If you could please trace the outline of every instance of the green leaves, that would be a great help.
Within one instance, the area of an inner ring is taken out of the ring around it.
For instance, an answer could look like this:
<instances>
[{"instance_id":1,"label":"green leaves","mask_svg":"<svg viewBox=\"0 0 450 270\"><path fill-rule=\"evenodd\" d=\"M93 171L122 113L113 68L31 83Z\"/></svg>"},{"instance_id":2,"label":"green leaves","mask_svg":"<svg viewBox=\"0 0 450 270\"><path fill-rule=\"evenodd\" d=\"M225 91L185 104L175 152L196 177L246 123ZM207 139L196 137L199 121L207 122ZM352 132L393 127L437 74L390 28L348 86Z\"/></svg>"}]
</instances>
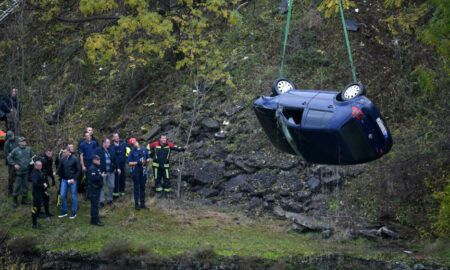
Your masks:
<instances>
[{"instance_id":1,"label":"green leaves","mask_svg":"<svg viewBox=\"0 0 450 270\"><path fill-rule=\"evenodd\" d=\"M118 4L113 0L81 0L80 3L80 10L83 15L88 16L86 15L91 15L95 13L102 13L106 11L108 11L118 7Z\"/></svg>"}]
</instances>

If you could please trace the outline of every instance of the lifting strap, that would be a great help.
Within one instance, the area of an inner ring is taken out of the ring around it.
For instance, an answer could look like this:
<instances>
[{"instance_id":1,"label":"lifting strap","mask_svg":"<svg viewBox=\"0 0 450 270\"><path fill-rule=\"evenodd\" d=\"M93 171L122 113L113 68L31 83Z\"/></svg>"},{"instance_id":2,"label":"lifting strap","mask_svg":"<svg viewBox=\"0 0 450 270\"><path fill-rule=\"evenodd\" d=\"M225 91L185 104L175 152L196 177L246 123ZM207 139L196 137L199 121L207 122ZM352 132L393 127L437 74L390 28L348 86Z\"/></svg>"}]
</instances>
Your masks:
<instances>
[{"instance_id":1,"label":"lifting strap","mask_svg":"<svg viewBox=\"0 0 450 270\"><path fill-rule=\"evenodd\" d=\"M292 4L293 0L288 0L288 10L287 21L285 31L284 43L283 48L281 65L280 74L280 78L283 78L283 67L284 63L286 46L287 42L289 27L291 15Z\"/></svg>"},{"instance_id":2,"label":"lifting strap","mask_svg":"<svg viewBox=\"0 0 450 270\"><path fill-rule=\"evenodd\" d=\"M338 0L339 4L341 18L343 26L346 43L348 53L350 62L353 79L354 82L357 82L355 70L352 58L350 45L348 37L343 10L342 4L341 0ZM282 56L281 66L280 71L280 78L283 78L283 68L284 64L286 47L288 35L289 27L290 23L292 6L293 0L288 0L288 12L286 25Z\"/></svg>"},{"instance_id":3,"label":"lifting strap","mask_svg":"<svg viewBox=\"0 0 450 270\"><path fill-rule=\"evenodd\" d=\"M356 77L355 71L352 58L350 45L347 32L345 20L341 0L338 0L339 4L340 11L342 23L343 25L344 33L346 41L346 44L350 62L351 68L352 73L354 82L357 82Z\"/></svg>"}]
</instances>

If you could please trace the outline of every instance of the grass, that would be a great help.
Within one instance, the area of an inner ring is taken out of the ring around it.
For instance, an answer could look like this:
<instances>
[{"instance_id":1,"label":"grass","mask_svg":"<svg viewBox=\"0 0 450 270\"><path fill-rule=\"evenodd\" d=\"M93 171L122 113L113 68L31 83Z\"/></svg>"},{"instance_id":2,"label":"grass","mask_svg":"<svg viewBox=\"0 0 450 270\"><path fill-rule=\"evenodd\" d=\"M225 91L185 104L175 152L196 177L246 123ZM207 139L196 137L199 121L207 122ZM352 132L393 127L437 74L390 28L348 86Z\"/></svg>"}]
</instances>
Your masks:
<instances>
[{"instance_id":1,"label":"grass","mask_svg":"<svg viewBox=\"0 0 450 270\"><path fill-rule=\"evenodd\" d=\"M12 209L12 198L5 199L4 185L0 197L0 227L4 230L8 230L11 236L34 235L38 241L38 247L53 251L76 250L92 253L100 252L105 244L116 239L122 239L128 241L134 249L145 249L164 256L172 256L197 250L211 246L216 254L229 256L234 255L272 259L341 253L362 258L408 260L409 256L399 248L379 248L372 242L364 239L335 241L322 239L318 233L300 234L291 232L289 222L268 217L248 218L239 210L224 211L216 208L196 205L188 201L164 200L148 199L149 210L135 211L129 185L127 195L112 206L107 206L100 211L101 220L105 223L105 227L90 226L90 202L79 200L80 208L75 219L61 218L39 219L42 229L38 230L31 229L31 218L30 207L20 206L16 209ZM51 187L51 213L56 214L60 213L55 204L56 187ZM438 253L432 260L448 264L448 259L443 252L441 258Z\"/></svg>"}]
</instances>

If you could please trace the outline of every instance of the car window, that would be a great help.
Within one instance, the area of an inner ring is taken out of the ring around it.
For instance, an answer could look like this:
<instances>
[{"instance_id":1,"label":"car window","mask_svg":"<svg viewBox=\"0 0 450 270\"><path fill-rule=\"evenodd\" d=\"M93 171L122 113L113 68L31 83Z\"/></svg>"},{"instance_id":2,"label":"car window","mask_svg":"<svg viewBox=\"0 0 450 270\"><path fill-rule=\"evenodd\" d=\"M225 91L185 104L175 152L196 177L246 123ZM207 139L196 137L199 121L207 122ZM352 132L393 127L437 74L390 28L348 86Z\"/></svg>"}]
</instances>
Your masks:
<instances>
[{"instance_id":1,"label":"car window","mask_svg":"<svg viewBox=\"0 0 450 270\"><path fill-rule=\"evenodd\" d=\"M305 126L312 127L325 127L326 125L333 115L333 112L317 110L310 109L307 114L305 122Z\"/></svg>"}]
</instances>

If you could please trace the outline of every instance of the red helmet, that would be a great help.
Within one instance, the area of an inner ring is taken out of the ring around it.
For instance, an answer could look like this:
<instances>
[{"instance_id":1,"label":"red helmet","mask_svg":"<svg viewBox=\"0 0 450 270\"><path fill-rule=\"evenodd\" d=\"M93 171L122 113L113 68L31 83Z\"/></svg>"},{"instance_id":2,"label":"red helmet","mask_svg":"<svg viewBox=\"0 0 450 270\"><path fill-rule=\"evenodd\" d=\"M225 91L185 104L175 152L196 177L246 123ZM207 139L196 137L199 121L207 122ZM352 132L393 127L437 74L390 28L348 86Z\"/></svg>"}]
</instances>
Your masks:
<instances>
[{"instance_id":1,"label":"red helmet","mask_svg":"<svg viewBox=\"0 0 450 270\"><path fill-rule=\"evenodd\" d=\"M136 138L130 138L129 140L129 144L132 145L137 141Z\"/></svg>"}]
</instances>

